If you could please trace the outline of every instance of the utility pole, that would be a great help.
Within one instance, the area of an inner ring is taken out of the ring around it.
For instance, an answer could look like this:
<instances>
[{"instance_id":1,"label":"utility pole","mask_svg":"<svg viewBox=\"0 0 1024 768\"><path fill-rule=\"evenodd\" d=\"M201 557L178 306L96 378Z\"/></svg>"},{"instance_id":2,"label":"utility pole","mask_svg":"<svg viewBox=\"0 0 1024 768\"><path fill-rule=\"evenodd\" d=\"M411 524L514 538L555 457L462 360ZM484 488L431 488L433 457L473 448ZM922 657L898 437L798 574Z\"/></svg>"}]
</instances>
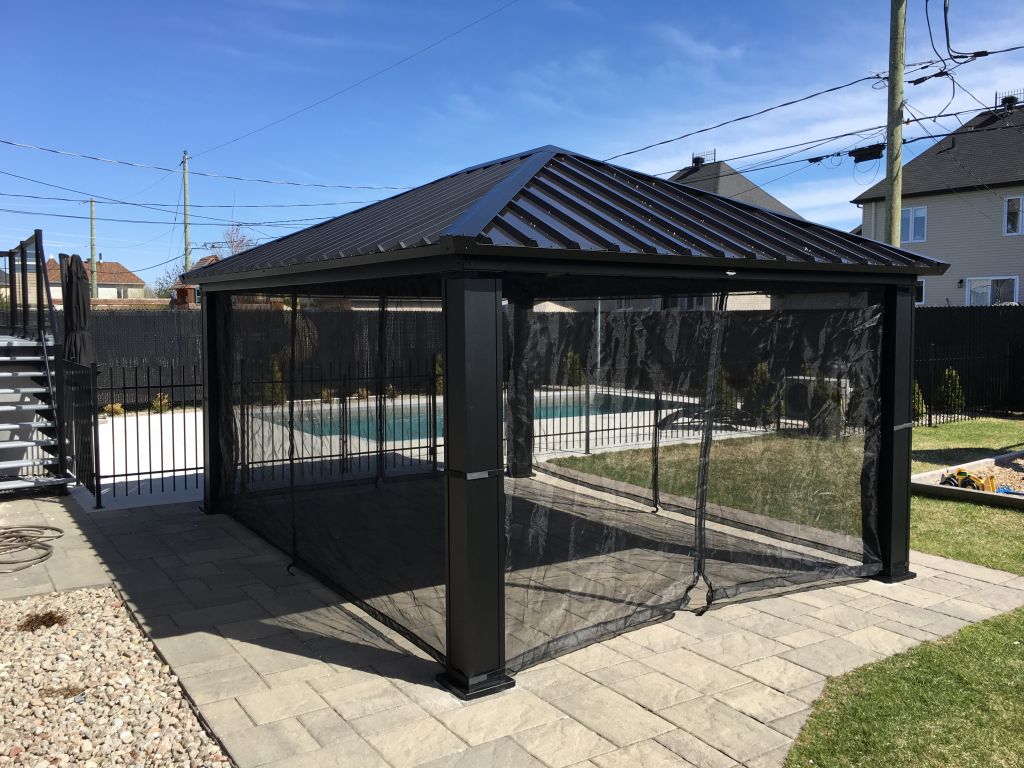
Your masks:
<instances>
[{"instance_id":1,"label":"utility pole","mask_svg":"<svg viewBox=\"0 0 1024 768\"><path fill-rule=\"evenodd\" d=\"M98 298L98 273L96 257L95 215L95 203L94 199L90 198L90 282L90 294L93 299Z\"/></svg>"},{"instance_id":2,"label":"utility pole","mask_svg":"<svg viewBox=\"0 0 1024 768\"><path fill-rule=\"evenodd\" d=\"M900 246L901 238L900 231L902 192L902 162L905 48L906 14L906 0L891 0L890 35L888 79L888 104L886 150L886 167L887 189L885 226L886 242L896 247Z\"/></svg>"},{"instance_id":3,"label":"utility pole","mask_svg":"<svg viewBox=\"0 0 1024 768\"><path fill-rule=\"evenodd\" d=\"M184 270L188 272L191 268L191 255L189 221L189 198L188 175L188 164L189 156L186 149L183 153L183 188L184 212L183 217L184 239Z\"/></svg>"}]
</instances>

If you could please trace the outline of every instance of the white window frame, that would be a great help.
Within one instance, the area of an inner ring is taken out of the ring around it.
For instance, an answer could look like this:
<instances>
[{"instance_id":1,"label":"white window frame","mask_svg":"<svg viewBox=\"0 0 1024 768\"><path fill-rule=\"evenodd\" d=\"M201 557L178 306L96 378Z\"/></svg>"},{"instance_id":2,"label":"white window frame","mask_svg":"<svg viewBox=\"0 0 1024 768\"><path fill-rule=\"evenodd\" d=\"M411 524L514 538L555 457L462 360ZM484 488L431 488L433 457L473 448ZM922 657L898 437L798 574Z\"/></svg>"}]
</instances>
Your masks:
<instances>
[{"instance_id":1,"label":"white window frame","mask_svg":"<svg viewBox=\"0 0 1024 768\"><path fill-rule=\"evenodd\" d=\"M900 243L922 243L927 241L928 217L927 210L927 206L901 207ZM920 239L913 239L913 234L914 212L921 209L924 213L924 219L925 229L924 236ZM902 223L903 211L910 211L910 237L905 238Z\"/></svg>"},{"instance_id":2,"label":"white window frame","mask_svg":"<svg viewBox=\"0 0 1024 768\"><path fill-rule=\"evenodd\" d=\"M1019 301L1019 291L1020 285L1019 276L1015 275L1003 275L1001 276L981 276L965 278L965 306L993 306L990 303L986 305L972 305L970 300L971 298L971 282L985 280L991 281L996 280L1012 280L1014 285L1013 299L1014 303ZM991 302L991 286L990 288L990 302Z\"/></svg>"},{"instance_id":3,"label":"white window frame","mask_svg":"<svg viewBox=\"0 0 1024 768\"><path fill-rule=\"evenodd\" d=\"M1024 195L1010 195L1004 199L1002 223L1003 233L1004 236L1019 236L1024 235ZM1018 232L1007 232L1007 220L1009 201L1014 199L1018 201Z\"/></svg>"},{"instance_id":4,"label":"white window frame","mask_svg":"<svg viewBox=\"0 0 1024 768\"><path fill-rule=\"evenodd\" d=\"M916 298L916 284L915 287L915 305L920 306L924 304L926 300L926 280L919 278L917 281L921 288L921 298L919 302Z\"/></svg>"}]
</instances>

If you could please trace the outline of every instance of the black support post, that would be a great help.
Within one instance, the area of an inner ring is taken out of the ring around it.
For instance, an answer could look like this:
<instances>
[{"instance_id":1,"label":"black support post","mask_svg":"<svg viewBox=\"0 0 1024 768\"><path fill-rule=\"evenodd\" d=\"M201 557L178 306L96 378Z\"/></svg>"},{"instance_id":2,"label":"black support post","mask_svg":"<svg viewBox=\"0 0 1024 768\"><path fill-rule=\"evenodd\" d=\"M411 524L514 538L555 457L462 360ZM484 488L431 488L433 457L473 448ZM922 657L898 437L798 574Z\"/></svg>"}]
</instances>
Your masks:
<instances>
[{"instance_id":1,"label":"black support post","mask_svg":"<svg viewBox=\"0 0 1024 768\"><path fill-rule=\"evenodd\" d=\"M230 486L231 456L225 454L225 438L232 427L231 401L227 387L230 383L232 361L227 353L226 336L228 332L230 294L204 291L201 304L202 322L202 349L204 394L203 398L204 452L204 494L203 511L208 514L224 512Z\"/></svg>"},{"instance_id":2,"label":"black support post","mask_svg":"<svg viewBox=\"0 0 1024 768\"><path fill-rule=\"evenodd\" d=\"M446 670L438 680L462 699L471 699L511 687L514 683L505 671L504 634L504 494L502 462L502 411L501 406L502 358L501 280L484 278L452 277L444 281L445 343L445 505L447 616Z\"/></svg>"},{"instance_id":3,"label":"black support post","mask_svg":"<svg viewBox=\"0 0 1024 768\"><path fill-rule=\"evenodd\" d=\"M881 441L879 455L879 485L878 508L879 540L883 569L877 578L887 582L903 581L914 577L909 567L911 439L913 418L912 405L913 333L914 311L914 285L889 286L885 290L883 308L881 379Z\"/></svg>"},{"instance_id":4,"label":"black support post","mask_svg":"<svg viewBox=\"0 0 1024 768\"><path fill-rule=\"evenodd\" d=\"M533 317L533 298L520 297L510 301L511 348L508 388L508 446L507 467L509 476L519 478L533 476L534 418L534 381L533 370L529 363L530 333Z\"/></svg>"}]
</instances>

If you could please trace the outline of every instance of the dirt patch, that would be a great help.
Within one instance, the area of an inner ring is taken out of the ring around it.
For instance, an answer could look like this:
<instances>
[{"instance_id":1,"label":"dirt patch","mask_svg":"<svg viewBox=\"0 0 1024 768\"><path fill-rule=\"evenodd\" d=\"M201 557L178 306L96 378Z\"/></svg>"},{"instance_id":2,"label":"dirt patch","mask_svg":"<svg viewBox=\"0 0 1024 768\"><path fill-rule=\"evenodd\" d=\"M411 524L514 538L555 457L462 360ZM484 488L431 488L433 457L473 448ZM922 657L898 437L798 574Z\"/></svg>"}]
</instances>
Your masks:
<instances>
[{"instance_id":1,"label":"dirt patch","mask_svg":"<svg viewBox=\"0 0 1024 768\"><path fill-rule=\"evenodd\" d=\"M996 460L993 473L997 487L1006 486L1015 491L1024 492L1024 457L1018 456L1010 458L1004 458Z\"/></svg>"},{"instance_id":2,"label":"dirt patch","mask_svg":"<svg viewBox=\"0 0 1024 768\"><path fill-rule=\"evenodd\" d=\"M61 612L51 610L37 613L31 613L19 622L18 629L24 632L33 632L40 629L53 627L57 625L64 626L67 622L67 617Z\"/></svg>"}]
</instances>

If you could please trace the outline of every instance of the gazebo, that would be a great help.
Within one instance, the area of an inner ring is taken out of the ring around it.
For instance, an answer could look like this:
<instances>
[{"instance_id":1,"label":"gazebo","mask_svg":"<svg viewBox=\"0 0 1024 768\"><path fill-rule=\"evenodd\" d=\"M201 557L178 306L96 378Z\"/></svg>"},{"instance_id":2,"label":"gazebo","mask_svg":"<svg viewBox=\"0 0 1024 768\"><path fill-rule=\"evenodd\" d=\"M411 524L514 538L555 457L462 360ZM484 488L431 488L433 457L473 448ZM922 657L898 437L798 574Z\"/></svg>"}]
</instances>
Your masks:
<instances>
[{"instance_id":1,"label":"gazebo","mask_svg":"<svg viewBox=\"0 0 1024 768\"><path fill-rule=\"evenodd\" d=\"M687 607L855 577L909 579L909 490L914 292L918 276L943 272L945 265L917 254L548 146L467 169L212 264L186 276L203 289L206 513L230 513L445 665L442 681L459 696L474 697L510 686L516 671Z\"/></svg>"}]
</instances>

